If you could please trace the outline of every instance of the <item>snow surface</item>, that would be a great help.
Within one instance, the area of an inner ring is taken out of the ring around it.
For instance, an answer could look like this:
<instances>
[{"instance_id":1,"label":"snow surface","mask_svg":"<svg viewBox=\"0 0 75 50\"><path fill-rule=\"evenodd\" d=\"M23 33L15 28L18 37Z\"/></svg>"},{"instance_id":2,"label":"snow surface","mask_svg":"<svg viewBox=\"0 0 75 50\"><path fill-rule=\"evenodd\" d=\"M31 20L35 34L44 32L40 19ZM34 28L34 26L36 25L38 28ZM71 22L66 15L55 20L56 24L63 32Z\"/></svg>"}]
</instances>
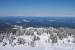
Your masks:
<instances>
[{"instance_id":1,"label":"snow surface","mask_svg":"<svg viewBox=\"0 0 75 50\"><path fill-rule=\"evenodd\" d=\"M73 43L73 38L74 40L73 36L69 36L65 38L64 37L61 41L58 37L57 39L57 43L50 43L53 41L49 39L50 35L46 33L43 33L43 34L39 36L39 34L38 36L36 31L35 30L34 34L37 38L38 37L41 39L39 40L34 41L35 43L34 42L34 47L31 46L31 43L34 37L34 36L28 35L30 36L27 35L17 36L15 40L13 41L12 46L9 44L9 40L7 39L3 39L3 41L1 44L0 42L0 50L75 50L75 43ZM25 44L24 45L22 44L18 45L17 40L18 38L22 38L25 39ZM8 44L6 46L2 46L3 44L4 41L5 42ZM13 44L16 43L16 46ZM57 34L55 33L54 33L55 35ZM49 40L49 41L48 42L48 40ZM68 40L69 40L69 41L68 42Z\"/></svg>"}]
</instances>

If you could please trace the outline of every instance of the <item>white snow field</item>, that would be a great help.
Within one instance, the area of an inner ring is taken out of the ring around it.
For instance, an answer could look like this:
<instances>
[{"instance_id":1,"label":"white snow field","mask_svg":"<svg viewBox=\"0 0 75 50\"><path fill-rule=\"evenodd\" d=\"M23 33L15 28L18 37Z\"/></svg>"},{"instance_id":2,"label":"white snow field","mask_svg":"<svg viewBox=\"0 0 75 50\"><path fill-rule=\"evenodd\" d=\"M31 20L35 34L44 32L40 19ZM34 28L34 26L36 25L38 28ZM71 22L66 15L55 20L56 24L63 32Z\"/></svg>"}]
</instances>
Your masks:
<instances>
[{"instance_id":1,"label":"white snow field","mask_svg":"<svg viewBox=\"0 0 75 50\"><path fill-rule=\"evenodd\" d=\"M8 37L5 33L5 35L3 34L0 35L1 39L0 37L0 50L75 50L75 40L74 42L75 38L74 40L74 34L70 35L69 36L66 32L65 36L64 34L59 34L56 32L54 31L58 31L57 29L53 28L46 29L44 28L30 28L22 29L22 27L18 29L18 32L17 30L15 35L13 35L12 31ZM60 33L64 33L65 33L65 29L63 32L60 31ZM3 40L1 40L3 36L4 36ZM50 30L50 32L46 32L49 31Z\"/></svg>"}]
</instances>

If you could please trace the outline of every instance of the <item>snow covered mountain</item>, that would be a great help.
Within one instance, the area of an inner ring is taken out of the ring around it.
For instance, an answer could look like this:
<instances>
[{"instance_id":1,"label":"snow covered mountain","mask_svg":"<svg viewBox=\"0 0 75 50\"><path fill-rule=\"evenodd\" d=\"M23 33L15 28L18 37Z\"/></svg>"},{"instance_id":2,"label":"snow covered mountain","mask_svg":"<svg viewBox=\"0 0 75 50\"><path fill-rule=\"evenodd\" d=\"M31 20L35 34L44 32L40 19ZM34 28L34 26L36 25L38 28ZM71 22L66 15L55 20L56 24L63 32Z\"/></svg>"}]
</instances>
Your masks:
<instances>
[{"instance_id":1,"label":"snow covered mountain","mask_svg":"<svg viewBox=\"0 0 75 50\"><path fill-rule=\"evenodd\" d=\"M24 28L21 26L15 26L15 27L11 29L16 30L15 32L10 31L12 32L1 32L0 35L0 49L7 48L11 48L9 49L14 48L12 49L17 48L21 48L19 49L23 48L21 49L24 50L25 47L25 49L28 48L33 48L31 50L61 50L59 49L64 50L75 50L75 29L67 28L52 28L54 27L45 28L41 27L43 28L34 28L32 27ZM30 50L31 49L28 49L26 50Z\"/></svg>"}]
</instances>

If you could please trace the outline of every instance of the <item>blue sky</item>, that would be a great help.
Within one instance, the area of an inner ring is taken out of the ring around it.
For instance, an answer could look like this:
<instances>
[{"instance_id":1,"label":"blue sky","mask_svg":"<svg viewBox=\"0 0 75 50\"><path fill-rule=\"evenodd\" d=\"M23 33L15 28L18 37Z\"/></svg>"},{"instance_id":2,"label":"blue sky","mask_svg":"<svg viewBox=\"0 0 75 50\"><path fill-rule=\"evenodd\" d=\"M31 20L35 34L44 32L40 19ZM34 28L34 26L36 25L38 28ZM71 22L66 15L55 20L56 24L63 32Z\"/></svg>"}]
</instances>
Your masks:
<instances>
[{"instance_id":1,"label":"blue sky","mask_svg":"<svg viewBox=\"0 0 75 50\"><path fill-rule=\"evenodd\" d=\"M75 16L75 0L0 0L0 16Z\"/></svg>"}]
</instances>

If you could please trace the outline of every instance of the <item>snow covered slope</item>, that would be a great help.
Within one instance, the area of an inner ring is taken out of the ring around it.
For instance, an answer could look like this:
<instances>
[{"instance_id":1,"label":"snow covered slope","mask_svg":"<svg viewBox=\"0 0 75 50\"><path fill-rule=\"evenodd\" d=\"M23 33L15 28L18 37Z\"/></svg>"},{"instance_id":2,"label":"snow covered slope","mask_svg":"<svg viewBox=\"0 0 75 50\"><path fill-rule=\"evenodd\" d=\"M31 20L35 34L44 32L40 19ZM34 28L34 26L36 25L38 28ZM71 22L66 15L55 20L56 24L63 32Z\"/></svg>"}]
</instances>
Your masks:
<instances>
[{"instance_id":1,"label":"snow covered slope","mask_svg":"<svg viewBox=\"0 0 75 50\"><path fill-rule=\"evenodd\" d=\"M0 36L1 37L0 40L0 50L75 50L75 43L74 34L69 35L67 32L66 34L64 29L62 32L57 29L50 27L52 28L34 28L30 27L32 28L24 28L26 29L20 28L22 29L19 28L14 35L12 32L9 34L5 34L1 33ZM62 30L61 28L60 30ZM60 32L57 32L58 31Z\"/></svg>"}]
</instances>

